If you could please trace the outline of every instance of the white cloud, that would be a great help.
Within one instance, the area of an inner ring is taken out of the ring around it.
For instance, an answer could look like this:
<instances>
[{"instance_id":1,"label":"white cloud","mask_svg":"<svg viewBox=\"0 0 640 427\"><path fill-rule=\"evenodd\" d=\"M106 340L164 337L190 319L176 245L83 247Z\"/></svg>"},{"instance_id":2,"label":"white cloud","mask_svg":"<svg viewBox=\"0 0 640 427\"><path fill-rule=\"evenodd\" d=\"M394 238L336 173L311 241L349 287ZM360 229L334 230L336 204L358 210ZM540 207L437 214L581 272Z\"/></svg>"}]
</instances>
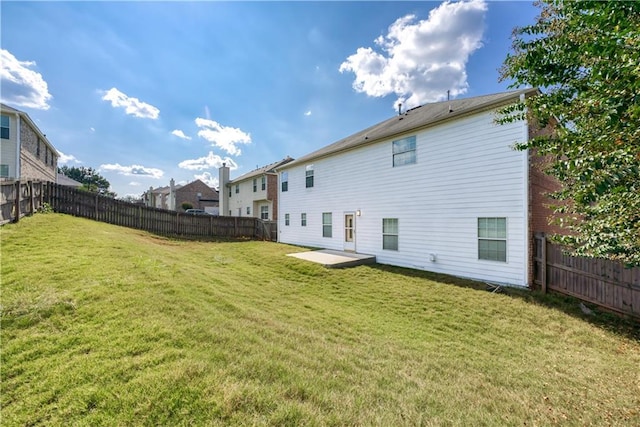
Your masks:
<instances>
[{"instance_id":1,"label":"white cloud","mask_svg":"<svg viewBox=\"0 0 640 427\"><path fill-rule=\"evenodd\" d=\"M466 66L469 56L482 45L482 38L484 30L484 21L487 5L484 0L472 0L454 3L447 1L431 11L427 20L416 20L416 15L409 15L399 18L389 27L387 35L378 37L375 42L382 52L378 52L370 47L360 47L340 65L339 72L352 72L356 75L352 86L357 92L361 92L373 97L381 97L394 94L399 98L394 102L393 109L399 101L408 109L425 103L446 99L448 89L453 97L465 93L468 89Z\"/></svg>"},{"instance_id":2,"label":"white cloud","mask_svg":"<svg viewBox=\"0 0 640 427\"><path fill-rule=\"evenodd\" d=\"M210 187L217 188L218 188L219 184L219 180L217 176L213 176L210 172L204 172L203 174L199 175L194 175L194 178L202 181Z\"/></svg>"},{"instance_id":3,"label":"white cloud","mask_svg":"<svg viewBox=\"0 0 640 427\"><path fill-rule=\"evenodd\" d=\"M307 116L311 116L312 114L311 110L309 110L305 112L304 115Z\"/></svg>"},{"instance_id":4,"label":"white cloud","mask_svg":"<svg viewBox=\"0 0 640 427\"><path fill-rule=\"evenodd\" d=\"M171 132L171 134L185 140L190 140L193 139L189 136L185 135L183 131L181 130L176 129Z\"/></svg>"},{"instance_id":5,"label":"white cloud","mask_svg":"<svg viewBox=\"0 0 640 427\"><path fill-rule=\"evenodd\" d=\"M128 184L131 186L138 186L142 185L141 183L136 181L133 181Z\"/></svg>"},{"instance_id":6,"label":"white cloud","mask_svg":"<svg viewBox=\"0 0 640 427\"><path fill-rule=\"evenodd\" d=\"M247 144L251 143L251 139L250 134L244 132L238 128L226 127L212 120L200 118L196 118L195 123L200 129L197 135L212 143L212 145L224 150L231 155L241 155L241 150L236 146L239 144Z\"/></svg>"},{"instance_id":7,"label":"white cloud","mask_svg":"<svg viewBox=\"0 0 640 427\"><path fill-rule=\"evenodd\" d=\"M159 115L160 110L157 108L136 98L130 97L115 88L112 88L105 92L101 100L110 101L113 108L121 107L125 109L126 114L141 118L157 119Z\"/></svg>"},{"instance_id":8,"label":"white cloud","mask_svg":"<svg viewBox=\"0 0 640 427\"><path fill-rule=\"evenodd\" d=\"M91 132L95 132L95 128L91 127L90 128Z\"/></svg>"},{"instance_id":9,"label":"white cloud","mask_svg":"<svg viewBox=\"0 0 640 427\"><path fill-rule=\"evenodd\" d=\"M207 156L196 159L190 160L184 160L177 165L181 168L191 170L203 170L207 169L220 168L224 162L229 166L230 170L234 170L238 167L236 163L229 157L223 158L217 155L210 151Z\"/></svg>"},{"instance_id":10,"label":"white cloud","mask_svg":"<svg viewBox=\"0 0 640 427\"><path fill-rule=\"evenodd\" d=\"M47 101L53 97L48 90L48 86L41 74L31 69L37 64L33 61L20 61L16 58L8 51L4 49L0 49L0 99L4 102L13 106L46 110L50 108Z\"/></svg>"},{"instance_id":11,"label":"white cloud","mask_svg":"<svg viewBox=\"0 0 640 427\"><path fill-rule=\"evenodd\" d=\"M161 178L165 174L162 170L154 168L150 168L139 165L124 166L117 164L106 164L100 165L99 170L114 171L122 175L129 176L148 177L157 179Z\"/></svg>"},{"instance_id":12,"label":"white cloud","mask_svg":"<svg viewBox=\"0 0 640 427\"><path fill-rule=\"evenodd\" d=\"M67 164L72 162L78 164L82 162L76 158L72 155L68 155L58 150L59 157L58 160L58 164L61 165Z\"/></svg>"}]
</instances>

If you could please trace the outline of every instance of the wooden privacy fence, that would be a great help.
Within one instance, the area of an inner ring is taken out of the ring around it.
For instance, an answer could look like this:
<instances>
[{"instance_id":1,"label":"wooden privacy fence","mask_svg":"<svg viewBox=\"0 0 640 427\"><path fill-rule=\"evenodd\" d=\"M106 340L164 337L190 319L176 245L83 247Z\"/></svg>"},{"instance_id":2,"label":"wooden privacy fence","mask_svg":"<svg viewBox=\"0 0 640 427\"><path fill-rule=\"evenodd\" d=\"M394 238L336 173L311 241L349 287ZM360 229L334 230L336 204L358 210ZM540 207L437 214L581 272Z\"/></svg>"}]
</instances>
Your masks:
<instances>
[{"instance_id":1,"label":"wooden privacy fence","mask_svg":"<svg viewBox=\"0 0 640 427\"><path fill-rule=\"evenodd\" d=\"M30 215L34 213L43 206L44 200L43 196L46 183L44 182L24 181L4 180L0 182L0 224L4 224L10 222L16 222L22 217L26 215Z\"/></svg>"},{"instance_id":2,"label":"wooden privacy fence","mask_svg":"<svg viewBox=\"0 0 640 427\"><path fill-rule=\"evenodd\" d=\"M60 185L50 182L28 183L22 184L16 181L9 184L2 183L2 208L3 222L15 220L27 213L33 213L45 203L49 204L53 211L108 223L142 230L165 236L196 237L253 238L268 240L276 240L277 234L273 229L274 223L250 217L220 217L209 215L195 215L144 206L102 196L75 188ZM8 216L5 221L5 210Z\"/></svg>"},{"instance_id":3,"label":"wooden privacy fence","mask_svg":"<svg viewBox=\"0 0 640 427\"><path fill-rule=\"evenodd\" d=\"M536 233L535 237L534 280L535 284L540 286L543 292L550 290L564 294L570 295L613 311L640 319L640 268L625 268L623 264L607 260L568 256L561 246L549 242L543 233Z\"/></svg>"}]
</instances>

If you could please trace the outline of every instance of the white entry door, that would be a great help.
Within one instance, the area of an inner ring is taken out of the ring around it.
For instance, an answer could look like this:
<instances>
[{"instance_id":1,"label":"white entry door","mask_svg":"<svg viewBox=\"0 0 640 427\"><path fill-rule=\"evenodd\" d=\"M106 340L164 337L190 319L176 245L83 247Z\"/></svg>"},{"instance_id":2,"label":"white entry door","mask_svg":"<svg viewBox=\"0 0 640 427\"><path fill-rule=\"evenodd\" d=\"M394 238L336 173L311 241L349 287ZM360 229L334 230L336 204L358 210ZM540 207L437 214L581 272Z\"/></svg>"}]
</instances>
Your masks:
<instances>
[{"instance_id":1,"label":"white entry door","mask_svg":"<svg viewBox=\"0 0 640 427\"><path fill-rule=\"evenodd\" d=\"M351 251L355 252L356 248L355 223L355 212L349 212L344 214L344 251Z\"/></svg>"}]
</instances>

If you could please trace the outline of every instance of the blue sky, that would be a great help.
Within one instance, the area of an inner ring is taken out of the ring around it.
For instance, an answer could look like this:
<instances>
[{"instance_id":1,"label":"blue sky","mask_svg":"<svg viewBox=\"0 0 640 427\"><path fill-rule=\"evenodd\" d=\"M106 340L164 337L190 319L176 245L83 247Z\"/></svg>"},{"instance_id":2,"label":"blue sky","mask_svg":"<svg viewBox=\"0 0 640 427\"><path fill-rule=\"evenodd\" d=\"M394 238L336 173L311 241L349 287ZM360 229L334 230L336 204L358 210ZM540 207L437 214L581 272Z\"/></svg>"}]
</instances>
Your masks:
<instances>
[{"instance_id":1,"label":"blue sky","mask_svg":"<svg viewBox=\"0 0 640 427\"><path fill-rule=\"evenodd\" d=\"M94 167L109 180L118 196L139 195L150 187L166 186L171 178L183 184L198 178L217 188L217 169L223 161L232 166L231 178L287 156L299 157L396 114L398 101L406 107L443 100L448 89L455 99L507 90L508 83L498 81L498 70L508 52L513 27L532 23L539 10L529 2L489 2L473 0L456 2L1 2L1 101L28 113L62 156L58 165Z\"/></svg>"}]
</instances>

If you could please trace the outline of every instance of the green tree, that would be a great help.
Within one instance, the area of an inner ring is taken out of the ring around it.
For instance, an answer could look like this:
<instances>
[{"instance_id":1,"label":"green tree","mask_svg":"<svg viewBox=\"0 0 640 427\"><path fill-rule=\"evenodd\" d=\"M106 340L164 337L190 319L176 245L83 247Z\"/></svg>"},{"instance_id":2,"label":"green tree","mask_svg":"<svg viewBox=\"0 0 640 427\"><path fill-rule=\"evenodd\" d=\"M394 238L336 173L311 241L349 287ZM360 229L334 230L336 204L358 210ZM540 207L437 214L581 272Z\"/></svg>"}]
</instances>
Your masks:
<instances>
[{"instance_id":1,"label":"green tree","mask_svg":"<svg viewBox=\"0 0 640 427\"><path fill-rule=\"evenodd\" d=\"M65 166L58 168L58 172L83 184L82 188L87 191L94 192L105 196L114 198L117 194L109 190L110 184L108 180L102 176L94 169L90 167L89 168L83 167L72 167Z\"/></svg>"},{"instance_id":2,"label":"green tree","mask_svg":"<svg viewBox=\"0 0 640 427\"><path fill-rule=\"evenodd\" d=\"M528 98L522 104L503 110L505 114L499 121L507 122L523 118L526 113L529 119L543 126L550 124L555 126L554 134L536 137L518 148L535 149L552 160L546 172L563 183L563 189L552 195L559 202L555 208L559 222L571 232L556 238L579 255L620 260L629 265L640 265L640 1L545 1L536 3L541 11L534 24L514 29L512 51L507 57L501 70L501 80L512 81L511 87L531 86L541 89L539 96Z\"/></svg>"}]
</instances>

